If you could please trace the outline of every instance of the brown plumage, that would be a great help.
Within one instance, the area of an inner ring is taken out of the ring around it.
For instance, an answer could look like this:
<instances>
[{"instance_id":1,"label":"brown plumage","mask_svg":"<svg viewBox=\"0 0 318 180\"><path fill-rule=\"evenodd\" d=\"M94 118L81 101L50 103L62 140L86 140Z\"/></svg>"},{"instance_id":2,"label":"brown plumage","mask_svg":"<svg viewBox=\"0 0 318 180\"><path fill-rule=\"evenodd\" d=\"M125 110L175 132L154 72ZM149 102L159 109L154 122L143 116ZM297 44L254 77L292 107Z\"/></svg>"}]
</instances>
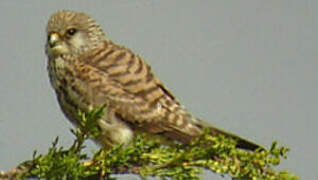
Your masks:
<instances>
[{"instance_id":1,"label":"brown plumage","mask_svg":"<svg viewBox=\"0 0 318 180\"><path fill-rule=\"evenodd\" d=\"M72 11L58 11L52 15L48 22L47 29L48 40L46 46L46 53L48 57L48 70L51 83L56 92L59 103L64 114L76 125L79 120L77 116L78 109L85 111L106 104L106 113L98 122L102 135L96 140L105 145L111 145L121 143L126 144L130 142L133 137L134 133L142 131L151 134L156 134L186 143L201 134L203 128L208 127L213 135L217 134L221 134L238 140L238 147L251 150L255 150L259 146L229 133L223 131L207 125L191 115L165 87L153 73L149 65L140 57L127 48L117 45L108 39L104 34L100 26L91 18L85 14Z\"/></svg>"}]
</instances>

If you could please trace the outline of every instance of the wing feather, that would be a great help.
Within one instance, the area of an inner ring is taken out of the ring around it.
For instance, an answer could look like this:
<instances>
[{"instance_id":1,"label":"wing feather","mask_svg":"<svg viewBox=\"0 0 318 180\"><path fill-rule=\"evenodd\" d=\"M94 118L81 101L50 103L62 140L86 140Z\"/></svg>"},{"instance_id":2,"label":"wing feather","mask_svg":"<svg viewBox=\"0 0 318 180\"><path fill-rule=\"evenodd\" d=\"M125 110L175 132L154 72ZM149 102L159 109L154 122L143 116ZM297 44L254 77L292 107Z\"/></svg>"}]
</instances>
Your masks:
<instances>
[{"instance_id":1,"label":"wing feather","mask_svg":"<svg viewBox=\"0 0 318 180\"><path fill-rule=\"evenodd\" d=\"M143 59L136 55L130 50L120 46L108 44L103 51L97 50L89 55L80 61L83 65L77 68L80 73L84 77L80 77L88 84L88 87L93 87L94 96L94 100L99 105L105 102L110 105L123 120L131 124L135 127L142 127L148 131L157 133L164 132L170 133L173 137L172 132L178 131L178 134L183 134L188 140L190 136L195 136L200 133L200 129L192 124L193 117L183 108L177 100L154 75L149 65L145 63ZM103 86L94 85L92 82L93 79ZM85 72L91 73L85 76ZM85 68L90 70L85 70L80 68ZM106 52L112 52L111 54ZM108 54L107 56L102 54Z\"/></svg>"}]
</instances>

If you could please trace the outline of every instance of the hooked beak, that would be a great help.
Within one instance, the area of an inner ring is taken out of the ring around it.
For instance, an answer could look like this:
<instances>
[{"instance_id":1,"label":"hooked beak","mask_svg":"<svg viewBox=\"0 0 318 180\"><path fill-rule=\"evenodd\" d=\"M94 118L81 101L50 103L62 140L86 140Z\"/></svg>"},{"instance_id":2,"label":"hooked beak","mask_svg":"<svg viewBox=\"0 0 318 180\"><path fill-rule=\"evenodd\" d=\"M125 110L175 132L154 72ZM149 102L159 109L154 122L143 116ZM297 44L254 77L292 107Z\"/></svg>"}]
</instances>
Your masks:
<instances>
[{"instance_id":1,"label":"hooked beak","mask_svg":"<svg viewBox=\"0 0 318 180\"><path fill-rule=\"evenodd\" d=\"M60 37L58 33L52 33L48 35L48 44L50 48L54 48L60 41Z\"/></svg>"},{"instance_id":2,"label":"hooked beak","mask_svg":"<svg viewBox=\"0 0 318 180\"><path fill-rule=\"evenodd\" d=\"M62 40L60 35L59 34L54 32L55 33L50 33L48 36L46 48L46 53L49 55L57 55L64 54L68 52L68 50L63 43L63 40Z\"/></svg>"}]
</instances>

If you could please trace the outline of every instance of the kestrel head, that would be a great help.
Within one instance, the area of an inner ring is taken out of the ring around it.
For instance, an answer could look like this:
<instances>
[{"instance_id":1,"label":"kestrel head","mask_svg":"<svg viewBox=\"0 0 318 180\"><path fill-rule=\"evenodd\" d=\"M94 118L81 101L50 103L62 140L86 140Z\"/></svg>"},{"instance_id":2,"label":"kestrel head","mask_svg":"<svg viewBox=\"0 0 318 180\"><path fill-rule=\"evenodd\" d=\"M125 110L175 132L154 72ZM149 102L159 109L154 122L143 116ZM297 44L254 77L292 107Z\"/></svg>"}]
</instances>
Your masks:
<instances>
[{"instance_id":1,"label":"kestrel head","mask_svg":"<svg viewBox=\"0 0 318 180\"><path fill-rule=\"evenodd\" d=\"M84 13L75 12L73 11L63 10L55 13L51 16L48 22L46 31L47 33L46 54L56 56L54 55L70 54L81 54L93 49L97 47L106 40L106 36L104 35L103 31L99 25L90 17Z\"/></svg>"}]
</instances>

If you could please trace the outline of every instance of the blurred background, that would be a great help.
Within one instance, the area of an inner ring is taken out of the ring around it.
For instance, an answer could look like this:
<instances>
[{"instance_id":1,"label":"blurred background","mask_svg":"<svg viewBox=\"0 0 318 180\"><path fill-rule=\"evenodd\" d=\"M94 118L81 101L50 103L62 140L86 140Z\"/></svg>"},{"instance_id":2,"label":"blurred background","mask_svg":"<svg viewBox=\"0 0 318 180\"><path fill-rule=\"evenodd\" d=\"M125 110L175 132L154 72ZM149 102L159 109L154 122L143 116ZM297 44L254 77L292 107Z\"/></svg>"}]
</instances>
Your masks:
<instances>
[{"instance_id":1,"label":"blurred background","mask_svg":"<svg viewBox=\"0 0 318 180\"><path fill-rule=\"evenodd\" d=\"M96 19L104 29L108 37L117 43L127 46L146 59L164 83L180 100L194 114L216 126L252 140L267 147L276 139L280 144L291 148L288 159L283 161L278 169L286 169L299 175L301 179L318 179L317 158L318 95L318 54L317 47L318 35L318 1L310 0L240 0L203 0L199 1L181 0L140 0L136 1L124 0L106 0L93 1L79 0L59 1L24 0L20 1L0 0L0 7L0 55L0 170L7 170L24 160L30 159L34 150L45 153L57 135L60 139L60 145L67 146L71 144L74 138L68 129L72 127L60 110L53 91L50 86L46 69L47 60L44 51L44 45L46 40L45 27L48 19L53 12L62 9L68 9L86 12ZM203 173L202 179L228 179L211 173ZM97 148L93 143L89 142L87 151L90 152ZM121 179L138 179L137 176L122 176Z\"/></svg>"}]
</instances>

